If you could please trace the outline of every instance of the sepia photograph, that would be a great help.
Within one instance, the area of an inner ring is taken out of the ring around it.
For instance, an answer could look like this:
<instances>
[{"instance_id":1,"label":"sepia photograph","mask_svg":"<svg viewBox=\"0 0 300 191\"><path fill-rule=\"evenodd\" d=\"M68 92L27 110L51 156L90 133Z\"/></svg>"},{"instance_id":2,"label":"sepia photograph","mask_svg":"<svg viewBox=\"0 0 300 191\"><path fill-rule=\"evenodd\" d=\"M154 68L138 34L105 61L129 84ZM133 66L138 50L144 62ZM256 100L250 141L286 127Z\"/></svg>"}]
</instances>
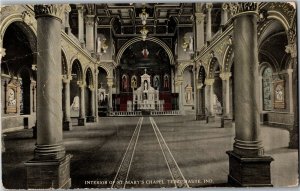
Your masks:
<instances>
[{"instance_id":1,"label":"sepia photograph","mask_svg":"<svg viewBox=\"0 0 300 191\"><path fill-rule=\"evenodd\" d=\"M240 187L299 188L299 104L297 20L297 1L254 2L174 1L172 2L138 2L118 1L44 3L44 1L31 3L12 3L7 1L0 3L1 123L1 189L74 189L189 188L229 188Z\"/></svg>"}]
</instances>

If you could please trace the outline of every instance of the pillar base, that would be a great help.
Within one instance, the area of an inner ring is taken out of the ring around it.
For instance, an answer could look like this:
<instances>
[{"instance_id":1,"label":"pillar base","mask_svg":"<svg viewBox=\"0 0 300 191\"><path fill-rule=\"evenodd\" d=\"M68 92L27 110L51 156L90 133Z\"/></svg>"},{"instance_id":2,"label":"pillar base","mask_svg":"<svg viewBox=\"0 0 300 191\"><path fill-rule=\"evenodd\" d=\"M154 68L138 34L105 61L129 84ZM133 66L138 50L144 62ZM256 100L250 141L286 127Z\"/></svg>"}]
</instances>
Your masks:
<instances>
[{"instance_id":1,"label":"pillar base","mask_svg":"<svg viewBox=\"0 0 300 191\"><path fill-rule=\"evenodd\" d=\"M206 123L216 122L215 121L215 116L206 116Z\"/></svg>"},{"instance_id":2,"label":"pillar base","mask_svg":"<svg viewBox=\"0 0 300 191\"><path fill-rule=\"evenodd\" d=\"M269 156L244 157L241 156L237 154L232 151L228 151L226 152L229 156L229 168L228 183L233 186L240 187L272 187L271 180L270 168L270 164L273 160L273 158Z\"/></svg>"},{"instance_id":3,"label":"pillar base","mask_svg":"<svg viewBox=\"0 0 300 191\"><path fill-rule=\"evenodd\" d=\"M78 118L78 126L85 126L86 124L86 118Z\"/></svg>"},{"instance_id":4,"label":"pillar base","mask_svg":"<svg viewBox=\"0 0 300 191\"><path fill-rule=\"evenodd\" d=\"M295 128L295 125L291 131L290 129L290 137L289 148L292 149L298 149L299 147L299 135L298 128L300 127L296 126Z\"/></svg>"},{"instance_id":5,"label":"pillar base","mask_svg":"<svg viewBox=\"0 0 300 191\"><path fill-rule=\"evenodd\" d=\"M70 160L72 156L72 155L67 154L69 155L67 155L61 159L55 160L47 160L43 161L41 160L33 159L25 163L26 168L27 180L27 188L30 189L47 189L52 188L57 189L61 188L62 189L67 189L71 187L70 168Z\"/></svg>"},{"instance_id":6,"label":"pillar base","mask_svg":"<svg viewBox=\"0 0 300 191\"><path fill-rule=\"evenodd\" d=\"M72 130L72 123L69 121L64 121L63 124L63 129L64 131L68 131Z\"/></svg>"},{"instance_id":7,"label":"pillar base","mask_svg":"<svg viewBox=\"0 0 300 191\"><path fill-rule=\"evenodd\" d=\"M86 121L87 122L96 122L96 117L94 116L87 116Z\"/></svg>"},{"instance_id":8,"label":"pillar base","mask_svg":"<svg viewBox=\"0 0 300 191\"><path fill-rule=\"evenodd\" d=\"M206 116L202 114L197 114L196 116L196 120L206 120Z\"/></svg>"},{"instance_id":9,"label":"pillar base","mask_svg":"<svg viewBox=\"0 0 300 191\"><path fill-rule=\"evenodd\" d=\"M221 128L232 128L232 119L228 118L226 118L222 117L221 120Z\"/></svg>"}]
</instances>

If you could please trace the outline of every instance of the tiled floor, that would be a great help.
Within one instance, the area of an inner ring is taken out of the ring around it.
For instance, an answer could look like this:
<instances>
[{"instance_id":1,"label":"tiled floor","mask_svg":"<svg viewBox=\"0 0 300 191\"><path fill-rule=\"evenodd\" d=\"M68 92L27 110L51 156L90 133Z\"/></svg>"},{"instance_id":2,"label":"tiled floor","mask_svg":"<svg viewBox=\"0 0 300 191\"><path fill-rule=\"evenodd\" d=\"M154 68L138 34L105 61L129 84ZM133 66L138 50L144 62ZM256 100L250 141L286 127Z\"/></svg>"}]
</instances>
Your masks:
<instances>
[{"instance_id":1,"label":"tiled floor","mask_svg":"<svg viewBox=\"0 0 300 191\"><path fill-rule=\"evenodd\" d=\"M67 152L73 155L71 163L72 188L98 188L123 187L127 188L154 187L194 187L227 186L228 162L228 157L225 152L232 149L234 134L234 128L219 128L219 122L207 124L203 121L195 121L190 117L154 117L155 125L149 118L145 116L141 125L137 125L140 117L101 118L98 124L89 124L85 127L76 127L71 131L64 132L64 142ZM275 160L271 163L272 185L277 186L290 186L298 184L298 151L294 149L287 149L289 137L288 131L282 129L262 126L261 135L265 148L265 155L271 155ZM5 138L6 152L2 154L2 172L3 185L7 188L25 188L26 175L23 163L32 159L35 141L32 137L32 130L24 130L19 132L7 133ZM185 185L173 180L184 180L189 183ZM119 181L112 184L115 179Z\"/></svg>"}]
</instances>

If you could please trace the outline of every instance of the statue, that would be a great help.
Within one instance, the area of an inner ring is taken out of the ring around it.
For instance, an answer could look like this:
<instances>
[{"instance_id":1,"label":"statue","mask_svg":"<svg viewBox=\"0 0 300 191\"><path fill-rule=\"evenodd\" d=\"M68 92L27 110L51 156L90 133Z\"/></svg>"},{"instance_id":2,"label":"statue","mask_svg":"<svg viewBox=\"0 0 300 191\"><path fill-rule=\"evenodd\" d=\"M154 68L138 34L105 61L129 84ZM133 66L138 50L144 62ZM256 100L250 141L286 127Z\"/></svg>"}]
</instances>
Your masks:
<instances>
[{"instance_id":1,"label":"statue","mask_svg":"<svg viewBox=\"0 0 300 191\"><path fill-rule=\"evenodd\" d=\"M71 109L75 111L78 111L79 109L79 96L75 96L73 100L73 103L71 105Z\"/></svg>"}]
</instances>

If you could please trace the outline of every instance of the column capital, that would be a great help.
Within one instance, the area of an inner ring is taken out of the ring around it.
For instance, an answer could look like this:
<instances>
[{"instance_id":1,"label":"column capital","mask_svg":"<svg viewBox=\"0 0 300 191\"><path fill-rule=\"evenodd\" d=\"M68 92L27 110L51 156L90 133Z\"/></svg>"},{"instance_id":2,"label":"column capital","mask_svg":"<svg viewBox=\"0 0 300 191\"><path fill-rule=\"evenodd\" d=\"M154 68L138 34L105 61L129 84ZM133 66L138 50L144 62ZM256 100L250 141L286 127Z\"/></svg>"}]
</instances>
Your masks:
<instances>
[{"instance_id":1,"label":"column capital","mask_svg":"<svg viewBox=\"0 0 300 191\"><path fill-rule=\"evenodd\" d=\"M196 23L200 23L199 24L203 22L205 18L205 14L201 13L195 13L196 21Z\"/></svg>"},{"instance_id":2,"label":"column capital","mask_svg":"<svg viewBox=\"0 0 300 191\"><path fill-rule=\"evenodd\" d=\"M70 75L62 75L63 84L64 83L70 83L70 82L72 78Z\"/></svg>"},{"instance_id":3,"label":"column capital","mask_svg":"<svg viewBox=\"0 0 300 191\"><path fill-rule=\"evenodd\" d=\"M297 45L294 43L290 44L289 43L286 47L285 45L285 51L286 53L290 53L292 58L298 57L297 56Z\"/></svg>"},{"instance_id":4,"label":"column capital","mask_svg":"<svg viewBox=\"0 0 300 191\"><path fill-rule=\"evenodd\" d=\"M205 79L205 84L211 86L214 84L215 79L209 78L210 79Z\"/></svg>"},{"instance_id":5,"label":"column capital","mask_svg":"<svg viewBox=\"0 0 300 191\"><path fill-rule=\"evenodd\" d=\"M90 91L94 91L95 89L96 88L92 85L89 85L88 87Z\"/></svg>"},{"instance_id":6,"label":"column capital","mask_svg":"<svg viewBox=\"0 0 300 191\"><path fill-rule=\"evenodd\" d=\"M204 86L204 84L202 83L197 83L197 87L196 87L198 90L203 88Z\"/></svg>"},{"instance_id":7,"label":"column capital","mask_svg":"<svg viewBox=\"0 0 300 191\"><path fill-rule=\"evenodd\" d=\"M85 83L81 81L77 81L77 83L80 88L83 88L87 85Z\"/></svg>"},{"instance_id":8,"label":"column capital","mask_svg":"<svg viewBox=\"0 0 300 191\"><path fill-rule=\"evenodd\" d=\"M95 16L93 15L86 15L85 20L86 25L89 25L94 26L95 20L94 21Z\"/></svg>"},{"instance_id":9,"label":"column capital","mask_svg":"<svg viewBox=\"0 0 300 191\"><path fill-rule=\"evenodd\" d=\"M235 2L233 3L229 3L229 8L231 15L235 17L244 14L258 14L258 3L254 2Z\"/></svg>"},{"instance_id":10,"label":"column capital","mask_svg":"<svg viewBox=\"0 0 300 191\"><path fill-rule=\"evenodd\" d=\"M85 10L84 5L80 4L76 5L76 7L78 11L79 13L79 11L82 12Z\"/></svg>"},{"instance_id":11,"label":"column capital","mask_svg":"<svg viewBox=\"0 0 300 191\"><path fill-rule=\"evenodd\" d=\"M213 7L213 4L211 3L207 3L206 2L205 7L209 12Z\"/></svg>"},{"instance_id":12,"label":"column capital","mask_svg":"<svg viewBox=\"0 0 300 191\"><path fill-rule=\"evenodd\" d=\"M107 79L107 85L110 87L112 87L113 83L113 78L109 77Z\"/></svg>"},{"instance_id":13,"label":"column capital","mask_svg":"<svg viewBox=\"0 0 300 191\"><path fill-rule=\"evenodd\" d=\"M231 72L223 72L220 74L220 78L223 80L229 80L229 79L231 76Z\"/></svg>"},{"instance_id":14,"label":"column capital","mask_svg":"<svg viewBox=\"0 0 300 191\"><path fill-rule=\"evenodd\" d=\"M66 7L65 5L53 4L43 4L39 5L34 5L34 10L36 19L40 17L53 17L59 20L60 20L61 23L63 18L65 9Z\"/></svg>"},{"instance_id":15,"label":"column capital","mask_svg":"<svg viewBox=\"0 0 300 191\"><path fill-rule=\"evenodd\" d=\"M224 11L228 11L229 9L229 3L224 3L222 4L222 8Z\"/></svg>"}]
</instances>

